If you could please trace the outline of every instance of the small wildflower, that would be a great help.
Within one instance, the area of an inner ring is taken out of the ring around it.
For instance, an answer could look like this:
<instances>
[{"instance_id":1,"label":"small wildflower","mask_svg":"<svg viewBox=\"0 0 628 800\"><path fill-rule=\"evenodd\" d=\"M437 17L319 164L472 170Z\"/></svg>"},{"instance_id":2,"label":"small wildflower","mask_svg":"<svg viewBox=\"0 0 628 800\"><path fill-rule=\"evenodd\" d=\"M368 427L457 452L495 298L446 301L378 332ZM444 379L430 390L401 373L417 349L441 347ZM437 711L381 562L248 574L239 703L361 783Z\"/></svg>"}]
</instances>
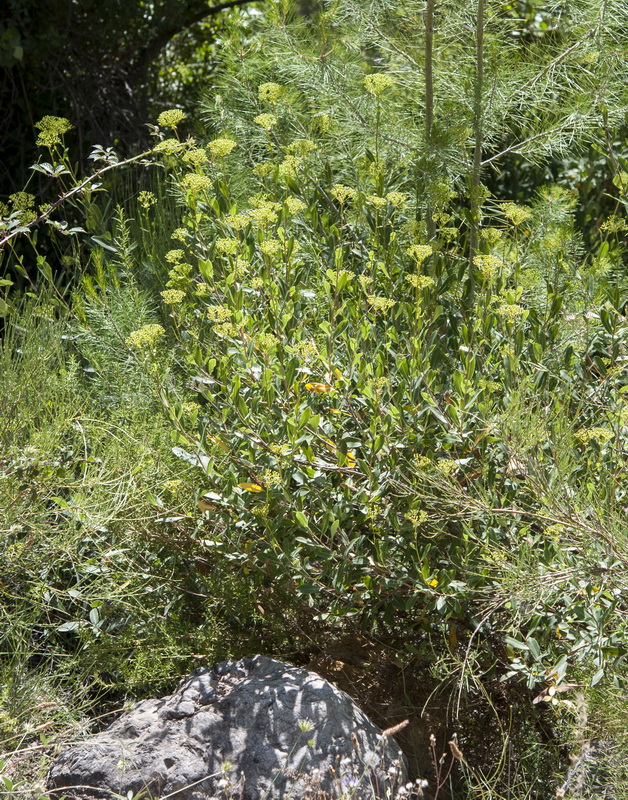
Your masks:
<instances>
[{"instance_id":1,"label":"small wildflower","mask_svg":"<svg viewBox=\"0 0 628 800\"><path fill-rule=\"evenodd\" d=\"M525 309L519 305L515 304L502 304L496 308L496 312L507 320L513 322L525 314Z\"/></svg>"},{"instance_id":2,"label":"small wildflower","mask_svg":"<svg viewBox=\"0 0 628 800\"><path fill-rule=\"evenodd\" d=\"M174 479L166 481L162 484L162 491L172 494L178 491L183 485L183 481L179 479Z\"/></svg>"},{"instance_id":3,"label":"small wildflower","mask_svg":"<svg viewBox=\"0 0 628 800\"><path fill-rule=\"evenodd\" d=\"M193 173L189 173L184 176L181 182L184 189L194 194L196 194L208 189L211 185L211 181L209 177Z\"/></svg>"},{"instance_id":4,"label":"small wildflower","mask_svg":"<svg viewBox=\"0 0 628 800\"><path fill-rule=\"evenodd\" d=\"M185 292L181 290L174 289L170 289L161 292L161 296L166 304L173 305L180 304L183 300L185 296Z\"/></svg>"},{"instance_id":5,"label":"small wildflower","mask_svg":"<svg viewBox=\"0 0 628 800\"><path fill-rule=\"evenodd\" d=\"M176 228L171 235L171 239L178 240L183 242L187 240L188 236L188 231L184 228Z\"/></svg>"},{"instance_id":6,"label":"small wildflower","mask_svg":"<svg viewBox=\"0 0 628 800\"><path fill-rule=\"evenodd\" d=\"M250 283L252 289L259 290L263 287L265 282L262 278L258 276L253 278Z\"/></svg>"},{"instance_id":7,"label":"small wildflower","mask_svg":"<svg viewBox=\"0 0 628 800\"><path fill-rule=\"evenodd\" d=\"M177 264L183 261L185 254L182 249L171 249L166 253L164 257L166 261L173 264Z\"/></svg>"},{"instance_id":8,"label":"small wildflower","mask_svg":"<svg viewBox=\"0 0 628 800\"><path fill-rule=\"evenodd\" d=\"M414 527L418 527L422 524L427 521L428 517L427 513L422 510L414 510L407 513L406 518Z\"/></svg>"},{"instance_id":9,"label":"small wildflower","mask_svg":"<svg viewBox=\"0 0 628 800\"><path fill-rule=\"evenodd\" d=\"M266 179L272 172L274 168L274 164L270 161L265 161L267 162L262 162L255 165L252 170L254 174L258 177L262 179Z\"/></svg>"},{"instance_id":10,"label":"small wildflower","mask_svg":"<svg viewBox=\"0 0 628 800\"><path fill-rule=\"evenodd\" d=\"M306 340L297 343L293 347L294 352L304 361L309 361L317 357L319 353L318 348L313 340Z\"/></svg>"},{"instance_id":11,"label":"small wildflower","mask_svg":"<svg viewBox=\"0 0 628 800\"><path fill-rule=\"evenodd\" d=\"M145 347L154 348L161 337L165 335L165 330L160 324L148 324L137 330L132 332L126 340L127 345L141 349Z\"/></svg>"},{"instance_id":12,"label":"small wildflower","mask_svg":"<svg viewBox=\"0 0 628 800\"><path fill-rule=\"evenodd\" d=\"M433 287L435 283L434 279L428 276L420 275L408 275L406 279L412 286L418 290L422 290L424 289Z\"/></svg>"},{"instance_id":13,"label":"small wildflower","mask_svg":"<svg viewBox=\"0 0 628 800\"><path fill-rule=\"evenodd\" d=\"M285 205L288 211L291 215L295 215L301 213L307 209L307 204L297 198L293 197L288 197L285 202Z\"/></svg>"},{"instance_id":14,"label":"small wildflower","mask_svg":"<svg viewBox=\"0 0 628 800\"><path fill-rule=\"evenodd\" d=\"M268 516L270 511L270 502L266 502L263 504L255 507L251 509L251 513L265 520Z\"/></svg>"},{"instance_id":15,"label":"small wildflower","mask_svg":"<svg viewBox=\"0 0 628 800\"><path fill-rule=\"evenodd\" d=\"M395 301L389 298L373 295L369 295L367 299L372 309L376 313L380 313L385 314L395 305Z\"/></svg>"},{"instance_id":16,"label":"small wildflower","mask_svg":"<svg viewBox=\"0 0 628 800\"><path fill-rule=\"evenodd\" d=\"M473 260L474 266L479 270L482 281L488 283L492 282L495 277L503 267L503 262L497 257L490 255L476 255Z\"/></svg>"},{"instance_id":17,"label":"small wildflower","mask_svg":"<svg viewBox=\"0 0 628 800\"><path fill-rule=\"evenodd\" d=\"M66 118L51 116L44 116L39 122L35 123L35 127L40 131L36 143L39 146L51 148L61 143L61 137L73 127Z\"/></svg>"},{"instance_id":18,"label":"small wildflower","mask_svg":"<svg viewBox=\"0 0 628 800\"><path fill-rule=\"evenodd\" d=\"M275 104L283 92L283 87L279 84L272 82L267 82L260 85L258 89L258 95L260 100L271 104Z\"/></svg>"},{"instance_id":19,"label":"small wildflower","mask_svg":"<svg viewBox=\"0 0 628 800\"><path fill-rule=\"evenodd\" d=\"M193 148L193 149L186 151L183 157L183 160L191 165L199 167L208 161L207 152L202 148Z\"/></svg>"},{"instance_id":20,"label":"small wildflower","mask_svg":"<svg viewBox=\"0 0 628 800\"><path fill-rule=\"evenodd\" d=\"M376 195L366 195L366 201L376 209L379 210L387 205L387 199Z\"/></svg>"},{"instance_id":21,"label":"small wildflower","mask_svg":"<svg viewBox=\"0 0 628 800\"><path fill-rule=\"evenodd\" d=\"M457 470L459 465L455 460L451 459L442 459L435 462L434 466L438 472L442 475L446 477L451 475Z\"/></svg>"},{"instance_id":22,"label":"small wildflower","mask_svg":"<svg viewBox=\"0 0 628 800\"><path fill-rule=\"evenodd\" d=\"M255 336L255 348L264 353L268 353L277 348L280 343L279 339L271 333L260 333Z\"/></svg>"},{"instance_id":23,"label":"small wildflower","mask_svg":"<svg viewBox=\"0 0 628 800\"><path fill-rule=\"evenodd\" d=\"M277 211L269 207L263 207L250 210L249 213L250 218L260 227L266 227L276 222L278 217Z\"/></svg>"},{"instance_id":24,"label":"small wildflower","mask_svg":"<svg viewBox=\"0 0 628 800\"><path fill-rule=\"evenodd\" d=\"M236 253L238 249L239 243L237 239L229 238L218 238L215 242L215 247L218 252L224 255L232 255Z\"/></svg>"},{"instance_id":25,"label":"small wildflower","mask_svg":"<svg viewBox=\"0 0 628 800\"><path fill-rule=\"evenodd\" d=\"M303 158L309 155L317 149L317 145L309 139L304 138L295 140L290 145L288 150L295 155Z\"/></svg>"},{"instance_id":26,"label":"small wildflower","mask_svg":"<svg viewBox=\"0 0 628 800\"><path fill-rule=\"evenodd\" d=\"M184 144L175 138L169 138L157 143L153 148L153 152L168 155L173 155L181 152L184 148Z\"/></svg>"},{"instance_id":27,"label":"small wildflower","mask_svg":"<svg viewBox=\"0 0 628 800\"><path fill-rule=\"evenodd\" d=\"M403 206L407 201L406 196L402 193L397 191L393 191L386 194L386 199L396 208Z\"/></svg>"},{"instance_id":28,"label":"small wildflower","mask_svg":"<svg viewBox=\"0 0 628 800\"><path fill-rule=\"evenodd\" d=\"M238 326L230 322L226 322L221 324L215 325L214 332L219 336L223 338L234 338L238 334L239 330Z\"/></svg>"},{"instance_id":29,"label":"small wildflower","mask_svg":"<svg viewBox=\"0 0 628 800\"><path fill-rule=\"evenodd\" d=\"M277 117L270 114L264 113L259 115L254 118L254 122L259 125L267 131L270 131L273 127L277 125L278 121Z\"/></svg>"},{"instance_id":30,"label":"small wildflower","mask_svg":"<svg viewBox=\"0 0 628 800\"><path fill-rule=\"evenodd\" d=\"M138 195L138 202L141 207L147 210L151 207L157 203L157 198L152 192L148 191L141 191Z\"/></svg>"},{"instance_id":31,"label":"small wildflower","mask_svg":"<svg viewBox=\"0 0 628 800\"><path fill-rule=\"evenodd\" d=\"M281 251L282 247L280 241L275 239L269 239L260 244L260 250L266 255L271 257L277 256Z\"/></svg>"},{"instance_id":32,"label":"small wildflower","mask_svg":"<svg viewBox=\"0 0 628 800\"><path fill-rule=\"evenodd\" d=\"M481 229L481 235L483 242L487 243L490 247L494 247L500 240L503 236L503 232L501 229L493 227L487 227Z\"/></svg>"},{"instance_id":33,"label":"small wildflower","mask_svg":"<svg viewBox=\"0 0 628 800\"><path fill-rule=\"evenodd\" d=\"M302 159L293 155L287 155L279 165L278 170L278 177L284 180L297 178L299 169L302 163Z\"/></svg>"},{"instance_id":34,"label":"small wildflower","mask_svg":"<svg viewBox=\"0 0 628 800\"><path fill-rule=\"evenodd\" d=\"M209 306L206 310L206 315L211 322L221 323L228 321L231 317L231 310L223 306Z\"/></svg>"},{"instance_id":35,"label":"small wildflower","mask_svg":"<svg viewBox=\"0 0 628 800\"><path fill-rule=\"evenodd\" d=\"M219 138L209 143L207 147L212 156L220 158L224 157L230 154L237 145L237 142L231 139L223 138Z\"/></svg>"},{"instance_id":36,"label":"small wildflower","mask_svg":"<svg viewBox=\"0 0 628 800\"><path fill-rule=\"evenodd\" d=\"M157 124L161 127L177 128L175 127L186 118L184 112L179 109L171 109L161 113L158 117Z\"/></svg>"},{"instance_id":37,"label":"small wildflower","mask_svg":"<svg viewBox=\"0 0 628 800\"><path fill-rule=\"evenodd\" d=\"M425 260L433 254L432 246L428 245L421 245L415 244L408 248L406 252L413 259L417 262L417 266L421 265Z\"/></svg>"},{"instance_id":38,"label":"small wildflower","mask_svg":"<svg viewBox=\"0 0 628 800\"><path fill-rule=\"evenodd\" d=\"M601 226L601 230L610 233L617 233L628 229L628 224L626 220L616 215L610 215Z\"/></svg>"},{"instance_id":39,"label":"small wildflower","mask_svg":"<svg viewBox=\"0 0 628 800\"><path fill-rule=\"evenodd\" d=\"M227 216L224 221L232 228L237 231L244 229L249 223L249 217L243 214L236 214Z\"/></svg>"},{"instance_id":40,"label":"small wildflower","mask_svg":"<svg viewBox=\"0 0 628 800\"><path fill-rule=\"evenodd\" d=\"M263 471L260 477L261 481L266 488L274 488L282 485L282 477L280 473L274 470L268 469Z\"/></svg>"},{"instance_id":41,"label":"small wildflower","mask_svg":"<svg viewBox=\"0 0 628 800\"><path fill-rule=\"evenodd\" d=\"M310 732L314 730L314 724L311 720L302 718L298 720L298 726L300 731L304 733Z\"/></svg>"},{"instance_id":42,"label":"small wildflower","mask_svg":"<svg viewBox=\"0 0 628 800\"><path fill-rule=\"evenodd\" d=\"M33 207L35 202L35 198L32 194L22 191L9 195L9 200L16 210L17 209L23 211L31 210Z\"/></svg>"},{"instance_id":43,"label":"small wildflower","mask_svg":"<svg viewBox=\"0 0 628 800\"><path fill-rule=\"evenodd\" d=\"M597 427L598 428L581 429L574 434L575 438L583 445L587 445L594 439L601 446L602 446L612 439L614 435L613 431L605 428Z\"/></svg>"},{"instance_id":44,"label":"small wildflower","mask_svg":"<svg viewBox=\"0 0 628 800\"><path fill-rule=\"evenodd\" d=\"M523 222L531 218L532 214L531 210L523 206L512 203L502 203L502 209L506 218L511 221L513 225L517 226Z\"/></svg>"},{"instance_id":45,"label":"small wildflower","mask_svg":"<svg viewBox=\"0 0 628 800\"><path fill-rule=\"evenodd\" d=\"M358 278L359 283L365 292L369 289L373 282L372 276L364 275L360 275Z\"/></svg>"},{"instance_id":46,"label":"small wildflower","mask_svg":"<svg viewBox=\"0 0 628 800\"><path fill-rule=\"evenodd\" d=\"M424 472L428 470L433 467L433 463L428 457L421 455L415 455L412 460L414 469L418 472Z\"/></svg>"},{"instance_id":47,"label":"small wildflower","mask_svg":"<svg viewBox=\"0 0 628 800\"><path fill-rule=\"evenodd\" d=\"M342 205L348 201L354 199L357 193L355 189L346 186L341 184L335 184L331 190L331 195Z\"/></svg>"},{"instance_id":48,"label":"small wildflower","mask_svg":"<svg viewBox=\"0 0 628 800\"><path fill-rule=\"evenodd\" d=\"M366 91L375 97L378 98L388 89L392 87L395 83L393 79L388 74L377 73L366 76L364 80L364 84Z\"/></svg>"}]
</instances>

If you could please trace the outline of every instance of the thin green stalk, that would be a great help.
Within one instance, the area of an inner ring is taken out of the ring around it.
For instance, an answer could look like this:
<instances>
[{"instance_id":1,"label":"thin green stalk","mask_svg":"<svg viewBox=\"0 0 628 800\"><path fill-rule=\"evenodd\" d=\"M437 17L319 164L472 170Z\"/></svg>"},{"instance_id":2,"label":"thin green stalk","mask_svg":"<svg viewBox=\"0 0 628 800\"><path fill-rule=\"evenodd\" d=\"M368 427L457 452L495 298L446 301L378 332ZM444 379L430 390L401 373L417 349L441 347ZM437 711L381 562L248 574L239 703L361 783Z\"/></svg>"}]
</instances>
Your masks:
<instances>
[{"instance_id":1,"label":"thin green stalk","mask_svg":"<svg viewBox=\"0 0 628 800\"><path fill-rule=\"evenodd\" d=\"M433 146L434 89L433 80L433 36L435 0L428 0L426 9L425 22L425 61L424 65L425 87L425 136L428 153L428 158L431 162ZM435 229L431 206L428 200L426 211L426 221L428 240L434 239Z\"/></svg>"},{"instance_id":2,"label":"thin green stalk","mask_svg":"<svg viewBox=\"0 0 628 800\"><path fill-rule=\"evenodd\" d=\"M480 210L479 195L482 165L483 127L482 116L483 112L482 99L484 75L484 22L485 0L478 0L476 23L476 71L474 113L474 153L470 195L471 215L471 225L469 247L469 280L468 305L470 309L473 305L475 291L473 271L473 260L478 250L479 240L479 232Z\"/></svg>"}]
</instances>

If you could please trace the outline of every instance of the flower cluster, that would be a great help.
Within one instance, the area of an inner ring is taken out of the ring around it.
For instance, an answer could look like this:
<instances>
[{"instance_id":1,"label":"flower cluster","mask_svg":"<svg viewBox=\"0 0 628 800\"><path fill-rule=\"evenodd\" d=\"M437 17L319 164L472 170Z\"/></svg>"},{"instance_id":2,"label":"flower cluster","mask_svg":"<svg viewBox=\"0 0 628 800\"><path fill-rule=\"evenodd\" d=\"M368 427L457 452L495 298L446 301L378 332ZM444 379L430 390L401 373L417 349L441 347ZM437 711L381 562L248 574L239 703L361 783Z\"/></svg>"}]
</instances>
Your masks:
<instances>
[{"instance_id":1,"label":"flower cluster","mask_svg":"<svg viewBox=\"0 0 628 800\"><path fill-rule=\"evenodd\" d=\"M265 227L276 222L278 218L278 214L281 209L281 204L272 201L262 200L255 204L255 207L248 211L250 218L260 227Z\"/></svg>"},{"instance_id":2,"label":"flower cluster","mask_svg":"<svg viewBox=\"0 0 628 800\"><path fill-rule=\"evenodd\" d=\"M242 230L249 224L250 220L248 216L242 213L238 214L228 215L224 220L225 223L235 230L238 231Z\"/></svg>"},{"instance_id":3,"label":"flower cluster","mask_svg":"<svg viewBox=\"0 0 628 800\"><path fill-rule=\"evenodd\" d=\"M209 306L206 310L206 315L210 321L220 323L227 321L231 318L231 310L224 306L219 305L215 306Z\"/></svg>"},{"instance_id":4,"label":"flower cluster","mask_svg":"<svg viewBox=\"0 0 628 800\"><path fill-rule=\"evenodd\" d=\"M302 163L302 159L293 155L287 155L279 165L278 168L278 177L284 180L289 179L296 179L298 175L298 171Z\"/></svg>"},{"instance_id":5,"label":"flower cluster","mask_svg":"<svg viewBox=\"0 0 628 800\"><path fill-rule=\"evenodd\" d=\"M319 350L316 344L313 340L304 340L293 345L293 351L303 360L307 362L317 357L319 353Z\"/></svg>"},{"instance_id":6,"label":"flower cluster","mask_svg":"<svg viewBox=\"0 0 628 800\"><path fill-rule=\"evenodd\" d=\"M161 113L158 117L157 124L161 127L177 128L175 127L186 118L184 112L179 109L171 109Z\"/></svg>"},{"instance_id":7,"label":"flower cluster","mask_svg":"<svg viewBox=\"0 0 628 800\"><path fill-rule=\"evenodd\" d=\"M187 240L188 236L188 232L186 228L176 228L171 235L172 239L181 241L183 242Z\"/></svg>"},{"instance_id":8,"label":"flower cluster","mask_svg":"<svg viewBox=\"0 0 628 800\"><path fill-rule=\"evenodd\" d=\"M225 157L231 153L233 149L237 146L237 142L231 139L223 138L214 140L208 144L208 149L212 156L219 158Z\"/></svg>"},{"instance_id":9,"label":"flower cluster","mask_svg":"<svg viewBox=\"0 0 628 800\"><path fill-rule=\"evenodd\" d=\"M152 192L148 191L141 191L138 195L138 204L147 211L151 207L157 203L157 198Z\"/></svg>"},{"instance_id":10,"label":"flower cluster","mask_svg":"<svg viewBox=\"0 0 628 800\"><path fill-rule=\"evenodd\" d=\"M628 224L626 220L616 215L610 215L601 226L601 230L611 233L617 233L628 229Z\"/></svg>"},{"instance_id":11,"label":"flower cluster","mask_svg":"<svg viewBox=\"0 0 628 800\"><path fill-rule=\"evenodd\" d=\"M392 87L395 83L393 79L389 75L381 73L377 73L366 76L364 80L364 84L366 91L375 97L378 98L388 89Z\"/></svg>"},{"instance_id":12,"label":"flower cluster","mask_svg":"<svg viewBox=\"0 0 628 800\"><path fill-rule=\"evenodd\" d=\"M236 239L230 238L218 238L215 242L215 247L218 252L224 255L232 254L231 255L236 253L238 249L239 243Z\"/></svg>"},{"instance_id":13,"label":"flower cluster","mask_svg":"<svg viewBox=\"0 0 628 800\"><path fill-rule=\"evenodd\" d=\"M386 198L395 208L403 206L407 202L407 198L403 193L396 191L392 191L387 194Z\"/></svg>"},{"instance_id":14,"label":"flower cluster","mask_svg":"<svg viewBox=\"0 0 628 800\"><path fill-rule=\"evenodd\" d=\"M503 203L502 208L505 217L516 226L532 217L532 213L531 210L523 206L513 203Z\"/></svg>"},{"instance_id":15,"label":"flower cluster","mask_svg":"<svg viewBox=\"0 0 628 800\"><path fill-rule=\"evenodd\" d=\"M373 295L369 295L367 299L372 309L376 313L387 313L395 305L395 301L389 298Z\"/></svg>"},{"instance_id":16,"label":"flower cluster","mask_svg":"<svg viewBox=\"0 0 628 800\"><path fill-rule=\"evenodd\" d=\"M183 300L185 296L185 291L174 289L170 289L161 292L161 296L166 304L173 305L180 304Z\"/></svg>"},{"instance_id":17,"label":"flower cluster","mask_svg":"<svg viewBox=\"0 0 628 800\"><path fill-rule=\"evenodd\" d=\"M490 255L476 255L473 260L474 266L479 270L481 277L484 282L491 282L503 267L503 262L497 257Z\"/></svg>"},{"instance_id":18,"label":"flower cluster","mask_svg":"<svg viewBox=\"0 0 628 800\"><path fill-rule=\"evenodd\" d=\"M378 210L386 206L388 201L387 202L386 198L375 195L366 195L366 201L376 209Z\"/></svg>"},{"instance_id":19,"label":"flower cluster","mask_svg":"<svg viewBox=\"0 0 628 800\"><path fill-rule=\"evenodd\" d=\"M154 348L161 337L165 335L166 331L160 324L149 324L131 333L126 340L127 345L140 349L144 349L145 347Z\"/></svg>"},{"instance_id":20,"label":"flower cluster","mask_svg":"<svg viewBox=\"0 0 628 800\"><path fill-rule=\"evenodd\" d=\"M293 141L289 146L288 151L297 156L302 157L306 157L317 149L317 145L311 140L306 138L301 138Z\"/></svg>"},{"instance_id":21,"label":"flower cluster","mask_svg":"<svg viewBox=\"0 0 628 800\"><path fill-rule=\"evenodd\" d=\"M294 197L288 197L285 201L285 205L288 211L291 215L295 215L301 213L307 209L307 204L299 199Z\"/></svg>"},{"instance_id":22,"label":"flower cluster","mask_svg":"<svg viewBox=\"0 0 628 800\"><path fill-rule=\"evenodd\" d=\"M277 471L268 469L263 471L260 477L262 484L267 488L272 488L277 487L282 485L282 475Z\"/></svg>"},{"instance_id":23,"label":"flower cluster","mask_svg":"<svg viewBox=\"0 0 628 800\"><path fill-rule=\"evenodd\" d=\"M258 333L255 338L255 346L260 352L267 353L275 349L280 343L279 339L275 335L268 333Z\"/></svg>"},{"instance_id":24,"label":"flower cluster","mask_svg":"<svg viewBox=\"0 0 628 800\"><path fill-rule=\"evenodd\" d=\"M283 87L279 84L272 82L267 82L260 85L258 89L259 100L273 104L277 102L283 92Z\"/></svg>"},{"instance_id":25,"label":"flower cluster","mask_svg":"<svg viewBox=\"0 0 628 800\"><path fill-rule=\"evenodd\" d=\"M176 264L184 260L185 255L183 249L171 249L164 256L165 260L169 263Z\"/></svg>"},{"instance_id":26,"label":"flower cluster","mask_svg":"<svg viewBox=\"0 0 628 800\"><path fill-rule=\"evenodd\" d=\"M496 312L507 320L513 322L520 318L524 313L524 308L516 304L502 304L496 308Z\"/></svg>"},{"instance_id":27,"label":"flower cluster","mask_svg":"<svg viewBox=\"0 0 628 800\"><path fill-rule=\"evenodd\" d=\"M409 247L406 252L410 257L416 261L418 265L422 264L428 257L432 255L433 251L431 245L422 245L416 244Z\"/></svg>"},{"instance_id":28,"label":"flower cluster","mask_svg":"<svg viewBox=\"0 0 628 800\"><path fill-rule=\"evenodd\" d=\"M428 517L427 513L423 510L416 509L411 511L406 514L406 518L413 526L418 527L422 524L427 521Z\"/></svg>"},{"instance_id":29,"label":"flower cluster","mask_svg":"<svg viewBox=\"0 0 628 800\"><path fill-rule=\"evenodd\" d=\"M606 428L596 427L598 428L581 429L574 434L575 438L582 444L586 446L594 439L600 446L602 446L612 439L614 435L613 431Z\"/></svg>"},{"instance_id":30,"label":"flower cluster","mask_svg":"<svg viewBox=\"0 0 628 800\"><path fill-rule=\"evenodd\" d=\"M181 152L184 148L184 144L173 137L160 142L153 148L153 152L168 155L173 155Z\"/></svg>"},{"instance_id":31,"label":"flower cluster","mask_svg":"<svg viewBox=\"0 0 628 800\"><path fill-rule=\"evenodd\" d=\"M19 220L22 225L28 225L36 219L37 215L34 209L35 197L29 193L22 191L9 195L9 200L14 210L19 211Z\"/></svg>"},{"instance_id":32,"label":"flower cluster","mask_svg":"<svg viewBox=\"0 0 628 800\"><path fill-rule=\"evenodd\" d=\"M282 246L280 241L276 239L269 239L260 244L260 249L263 253L269 257L274 257L281 253Z\"/></svg>"},{"instance_id":33,"label":"flower cluster","mask_svg":"<svg viewBox=\"0 0 628 800\"><path fill-rule=\"evenodd\" d=\"M408 275L407 280L415 289L420 290L433 287L435 283L434 279L428 276L420 275Z\"/></svg>"},{"instance_id":34,"label":"flower cluster","mask_svg":"<svg viewBox=\"0 0 628 800\"><path fill-rule=\"evenodd\" d=\"M277 117L271 114L264 113L259 115L254 118L254 122L259 125L267 131L270 131L278 122Z\"/></svg>"},{"instance_id":35,"label":"flower cluster","mask_svg":"<svg viewBox=\"0 0 628 800\"><path fill-rule=\"evenodd\" d=\"M211 181L209 177L193 173L187 173L184 177L181 183L184 189L194 194L197 194L208 189L211 185Z\"/></svg>"},{"instance_id":36,"label":"flower cluster","mask_svg":"<svg viewBox=\"0 0 628 800\"><path fill-rule=\"evenodd\" d=\"M199 167L208 161L207 152L202 148L194 148L185 152L182 159L193 166Z\"/></svg>"},{"instance_id":37,"label":"flower cluster","mask_svg":"<svg viewBox=\"0 0 628 800\"><path fill-rule=\"evenodd\" d=\"M348 201L354 199L357 193L355 189L341 184L335 184L330 191L331 195L342 205Z\"/></svg>"},{"instance_id":38,"label":"flower cluster","mask_svg":"<svg viewBox=\"0 0 628 800\"><path fill-rule=\"evenodd\" d=\"M35 123L35 127L40 131L36 143L39 146L51 148L61 143L61 137L73 127L66 118L51 116L44 116L39 122Z\"/></svg>"}]
</instances>

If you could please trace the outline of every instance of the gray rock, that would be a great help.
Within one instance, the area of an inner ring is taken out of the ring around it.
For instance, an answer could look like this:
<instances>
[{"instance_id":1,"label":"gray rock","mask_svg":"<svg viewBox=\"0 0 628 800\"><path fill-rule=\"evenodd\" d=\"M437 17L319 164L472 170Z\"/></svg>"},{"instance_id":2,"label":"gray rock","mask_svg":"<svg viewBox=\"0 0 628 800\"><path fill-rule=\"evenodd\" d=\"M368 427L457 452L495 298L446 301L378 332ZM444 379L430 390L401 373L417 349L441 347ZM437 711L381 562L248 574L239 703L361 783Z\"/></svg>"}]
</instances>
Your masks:
<instances>
[{"instance_id":1,"label":"gray rock","mask_svg":"<svg viewBox=\"0 0 628 800\"><path fill-rule=\"evenodd\" d=\"M154 799L166 796L175 800L205 800L218 797L273 800L287 796L294 798L349 795L356 800L384 796L388 790L406 780L405 760L395 741L381 732L347 695L316 674L263 656L219 663L211 669L201 668L183 681L172 695L139 703L102 732L60 754L49 772L48 786L54 797L82 800L144 792L142 797Z\"/></svg>"}]
</instances>

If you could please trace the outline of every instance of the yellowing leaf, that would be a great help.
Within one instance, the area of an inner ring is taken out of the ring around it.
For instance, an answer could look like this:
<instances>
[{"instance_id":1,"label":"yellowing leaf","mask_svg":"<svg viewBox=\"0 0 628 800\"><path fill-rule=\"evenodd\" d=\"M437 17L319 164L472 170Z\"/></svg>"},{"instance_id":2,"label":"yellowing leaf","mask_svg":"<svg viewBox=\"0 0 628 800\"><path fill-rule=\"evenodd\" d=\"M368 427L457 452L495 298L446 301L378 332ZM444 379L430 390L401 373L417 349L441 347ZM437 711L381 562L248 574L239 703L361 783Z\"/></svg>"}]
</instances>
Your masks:
<instances>
[{"instance_id":1,"label":"yellowing leaf","mask_svg":"<svg viewBox=\"0 0 628 800\"><path fill-rule=\"evenodd\" d=\"M336 377L338 380L342 380L343 379L343 375L339 369L335 367L334 372L334 373Z\"/></svg>"},{"instance_id":2,"label":"yellowing leaf","mask_svg":"<svg viewBox=\"0 0 628 800\"><path fill-rule=\"evenodd\" d=\"M330 408L329 411L334 414L338 414L338 415L343 413L340 409L332 408Z\"/></svg>"},{"instance_id":3,"label":"yellowing leaf","mask_svg":"<svg viewBox=\"0 0 628 800\"><path fill-rule=\"evenodd\" d=\"M225 452L229 453L229 447L217 437L213 436L207 436L208 440L212 442Z\"/></svg>"},{"instance_id":4,"label":"yellowing leaf","mask_svg":"<svg viewBox=\"0 0 628 800\"><path fill-rule=\"evenodd\" d=\"M244 482L238 484L238 487L248 492L258 493L263 491L263 487L253 483Z\"/></svg>"},{"instance_id":5,"label":"yellowing leaf","mask_svg":"<svg viewBox=\"0 0 628 800\"><path fill-rule=\"evenodd\" d=\"M347 459L347 466L352 467L356 466L356 458L354 454L348 451L346 455Z\"/></svg>"},{"instance_id":6,"label":"yellowing leaf","mask_svg":"<svg viewBox=\"0 0 628 800\"><path fill-rule=\"evenodd\" d=\"M331 391L334 388L328 384L324 383L306 383L305 386L306 390L315 393L326 393Z\"/></svg>"}]
</instances>

